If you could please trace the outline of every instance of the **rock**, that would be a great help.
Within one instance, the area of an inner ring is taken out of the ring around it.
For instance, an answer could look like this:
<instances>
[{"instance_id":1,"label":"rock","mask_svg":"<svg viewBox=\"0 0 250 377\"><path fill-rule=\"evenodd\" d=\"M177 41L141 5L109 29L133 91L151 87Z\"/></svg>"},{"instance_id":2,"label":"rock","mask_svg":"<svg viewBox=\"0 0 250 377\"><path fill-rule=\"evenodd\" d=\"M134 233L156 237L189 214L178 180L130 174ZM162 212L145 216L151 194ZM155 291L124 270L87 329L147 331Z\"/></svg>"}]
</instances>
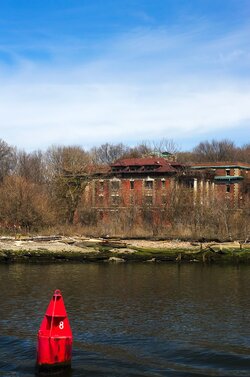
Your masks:
<instances>
[{"instance_id":1,"label":"rock","mask_svg":"<svg viewBox=\"0 0 250 377\"><path fill-rule=\"evenodd\" d=\"M114 248L115 249L112 249L109 251L117 254L125 254L123 253L130 254L134 254L136 251L132 249L126 248L122 249L118 249Z\"/></svg>"},{"instance_id":2,"label":"rock","mask_svg":"<svg viewBox=\"0 0 250 377\"><path fill-rule=\"evenodd\" d=\"M124 262L126 261L122 258L115 257L111 257L107 260L110 262L119 263Z\"/></svg>"},{"instance_id":3,"label":"rock","mask_svg":"<svg viewBox=\"0 0 250 377\"><path fill-rule=\"evenodd\" d=\"M156 258L151 258L153 259L146 260L146 262L156 262Z\"/></svg>"}]
</instances>

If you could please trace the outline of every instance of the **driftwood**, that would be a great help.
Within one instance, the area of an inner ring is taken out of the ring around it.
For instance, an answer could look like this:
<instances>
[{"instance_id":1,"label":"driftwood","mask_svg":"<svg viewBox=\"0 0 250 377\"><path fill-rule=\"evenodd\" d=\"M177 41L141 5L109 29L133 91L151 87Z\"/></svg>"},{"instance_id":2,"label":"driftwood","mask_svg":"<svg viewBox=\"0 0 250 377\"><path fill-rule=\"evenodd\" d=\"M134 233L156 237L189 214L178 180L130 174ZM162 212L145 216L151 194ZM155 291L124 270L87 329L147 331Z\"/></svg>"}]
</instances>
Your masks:
<instances>
[{"instance_id":1,"label":"driftwood","mask_svg":"<svg viewBox=\"0 0 250 377\"><path fill-rule=\"evenodd\" d=\"M30 237L25 239L21 239L27 241L45 242L60 240L62 239L62 236L33 236L35 237Z\"/></svg>"},{"instance_id":2,"label":"driftwood","mask_svg":"<svg viewBox=\"0 0 250 377\"><path fill-rule=\"evenodd\" d=\"M102 246L116 248L127 248L127 243L114 240L115 241L109 240L104 240L100 242L99 245Z\"/></svg>"}]
</instances>

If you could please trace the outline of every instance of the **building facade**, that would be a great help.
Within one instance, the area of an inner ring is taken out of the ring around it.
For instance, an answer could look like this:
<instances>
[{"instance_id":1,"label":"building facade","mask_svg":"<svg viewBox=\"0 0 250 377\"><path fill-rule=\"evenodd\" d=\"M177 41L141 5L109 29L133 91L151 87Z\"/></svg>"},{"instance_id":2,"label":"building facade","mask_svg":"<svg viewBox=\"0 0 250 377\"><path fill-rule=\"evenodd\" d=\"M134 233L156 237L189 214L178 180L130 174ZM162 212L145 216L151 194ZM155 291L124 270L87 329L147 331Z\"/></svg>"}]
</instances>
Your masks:
<instances>
[{"instance_id":1,"label":"building facade","mask_svg":"<svg viewBox=\"0 0 250 377\"><path fill-rule=\"evenodd\" d=\"M86 190L85 195L85 199L89 207L98 211L101 216L111 211L120 210L131 208L151 208L156 210L166 207L169 203L171 195L179 189L179 191L183 188L187 189L192 200L207 201L212 194L214 185L213 181L214 173L209 170L190 169L190 166L163 157L151 156L152 157L123 159L111 164L109 170L93 178Z\"/></svg>"},{"instance_id":2,"label":"building facade","mask_svg":"<svg viewBox=\"0 0 250 377\"><path fill-rule=\"evenodd\" d=\"M194 164L189 168L194 171L210 171L214 173L213 182L213 186L214 196L222 198L227 198L230 204L230 208L240 208L249 200L250 192L250 164L238 162L217 162L211 163L200 163Z\"/></svg>"},{"instance_id":3,"label":"building facade","mask_svg":"<svg viewBox=\"0 0 250 377\"><path fill-rule=\"evenodd\" d=\"M88 206L99 211L101 213L118 209L146 207L159 208L166 206L171 192L178 187L180 191L183 188L189 189L190 197L201 204L211 202L215 197L228 199L232 208L239 208L249 199L250 187L250 164L235 162L223 162L207 163L188 165L176 162L175 160L169 160L163 157L151 156L152 157L123 159L119 160L114 163L105 171L95 176L90 182L85 193L85 199Z\"/></svg>"}]
</instances>

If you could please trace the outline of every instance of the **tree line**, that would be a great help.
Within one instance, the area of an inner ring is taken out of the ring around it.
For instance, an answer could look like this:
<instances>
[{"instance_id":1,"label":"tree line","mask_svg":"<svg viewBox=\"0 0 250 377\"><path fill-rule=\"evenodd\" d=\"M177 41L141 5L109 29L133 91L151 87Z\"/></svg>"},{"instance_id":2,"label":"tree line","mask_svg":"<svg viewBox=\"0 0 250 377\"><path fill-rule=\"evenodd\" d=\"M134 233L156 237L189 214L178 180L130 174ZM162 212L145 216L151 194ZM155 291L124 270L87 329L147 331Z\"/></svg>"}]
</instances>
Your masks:
<instances>
[{"instance_id":1,"label":"tree line","mask_svg":"<svg viewBox=\"0 0 250 377\"><path fill-rule=\"evenodd\" d=\"M250 143L237 148L233 141L227 139L218 141L214 140L201 142L190 151L180 151L175 141L164 139L157 141L144 142L132 147L120 143L114 144L108 143L86 150L80 146L51 146L44 152L39 150L27 152L9 144L0 138L0 231L5 232L35 232L73 226L75 210L79 209L80 216L78 221L80 226L96 225L95 215L89 208L85 208L81 200L86 186L93 175L101 167L110 164L118 159L125 158L136 158L166 151L176 155L178 161L185 163L223 161L233 161L250 162ZM180 206L180 199L177 207L177 192L175 198L166 210L169 216L169 211L177 213ZM134 213L126 219L119 218L122 224L129 224L135 222ZM188 202L183 201L182 217ZM145 210L145 221L151 217Z\"/></svg>"}]
</instances>

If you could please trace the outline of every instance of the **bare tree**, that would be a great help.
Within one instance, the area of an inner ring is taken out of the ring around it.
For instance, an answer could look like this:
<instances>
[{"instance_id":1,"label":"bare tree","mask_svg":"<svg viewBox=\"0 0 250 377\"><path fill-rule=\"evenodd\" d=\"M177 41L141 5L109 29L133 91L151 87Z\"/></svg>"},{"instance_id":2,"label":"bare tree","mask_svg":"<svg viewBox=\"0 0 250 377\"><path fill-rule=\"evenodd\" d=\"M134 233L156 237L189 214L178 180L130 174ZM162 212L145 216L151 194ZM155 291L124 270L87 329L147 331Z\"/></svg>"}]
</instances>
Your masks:
<instances>
[{"instance_id":1,"label":"bare tree","mask_svg":"<svg viewBox=\"0 0 250 377\"><path fill-rule=\"evenodd\" d=\"M149 145L154 152L163 153L163 152L167 152L172 154L176 154L179 150L179 148L175 142L171 139L163 138L161 139L162 140L149 142Z\"/></svg>"},{"instance_id":2,"label":"bare tree","mask_svg":"<svg viewBox=\"0 0 250 377\"><path fill-rule=\"evenodd\" d=\"M238 149L238 160L244 162L250 163L250 143L243 145L242 147Z\"/></svg>"},{"instance_id":3,"label":"bare tree","mask_svg":"<svg viewBox=\"0 0 250 377\"><path fill-rule=\"evenodd\" d=\"M171 139L169 139L163 138L163 139L156 141L144 141L141 143L134 147L130 147L127 152L121 157L124 158L138 158L147 156L152 155L159 155L165 153L163 152L167 152L174 155L178 152L179 149L175 142Z\"/></svg>"},{"instance_id":4,"label":"bare tree","mask_svg":"<svg viewBox=\"0 0 250 377\"><path fill-rule=\"evenodd\" d=\"M15 152L16 154L15 148L9 146L6 142L1 139L0 140L0 181L2 181L4 177L12 172L15 166L16 162L16 157Z\"/></svg>"},{"instance_id":5,"label":"bare tree","mask_svg":"<svg viewBox=\"0 0 250 377\"><path fill-rule=\"evenodd\" d=\"M54 218L53 216L53 212L49 203L49 198L46 191L39 184L32 183L24 178L13 175L5 177L0 187L0 219L2 223L6 225L6 227L12 230L18 229L19 227L25 230L37 230L45 225L51 224Z\"/></svg>"},{"instance_id":6,"label":"bare tree","mask_svg":"<svg viewBox=\"0 0 250 377\"><path fill-rule=\"evenodd\" d=\"M237 157L237 149L234 143L234 142L233 142L227 139L225 139L220 141L212 140L211 142L207 141L201 142L193 149L193 152L195 156L195 160L198 162L202 162L209 161L207 162L224 161L233 161L238 158Z\"/></svg>"},{"instance_id":7,"label":"bare tree","mask_svg":"<svg viewBox=\"0 0 250 377\"><path fill-rule=\"evenodd\" d=\"M153 151L151 147L145 142L144 144L144 142L134 147L130 147L128 151L121 157L123 158L139 158L144 157L150 155Z\"/></svg>"},{"instance_id":8,"label":"bare tree","mask_svg":"<svg viewBox=\"0 0 250 377\"><path fill-rule=\"evenodd\" d=\"M126 154L129 150L129 148L123 144L122 143L116 144L105 143L100 146L101 147L96 147L92 148L91 153L93 160L94 164L108 164L108 165L112 163Z\"/></svg>"},{"instance_id":9,"label":"bare tree","mask_svg":"<svg viewBox=\"0 0 250 377\"><path fill-rule=\"evenodd\" d=\"M59 147L53 146L48 150L46 155L47 177L50 189L51 195L54 205L57 209L58 217L60 222L65 222L72 224L74 219L74 215L81 196L88 182L93 170L93 168L90 163L90 155L79 146Z\"/></svg>"},{"instance_id":10,"label":"bare tree","mask_svg":"<svg viewBox=\"0 0 250 377\"><path fill-rule=\"evenodd\" d=\"M16 171L15 169L16 174L33 182L43 184L45 180L45 166L43 153L41 151L37 151L30 153L26 153L25 151L21 151L17 153L17 160Z\"/></svg>"},{"instance_id":11,"label":"bare tree","mask_svg":"<svg viewBox=\"0 0 250 377\"><path fill-rule=\"evenodd\" d=\"M181 151L183 152L178 152L177 156L178 162L185 163L191 163L196 161L196 156L193 152L187 151Z\"/></svg>"}]
</instances>

